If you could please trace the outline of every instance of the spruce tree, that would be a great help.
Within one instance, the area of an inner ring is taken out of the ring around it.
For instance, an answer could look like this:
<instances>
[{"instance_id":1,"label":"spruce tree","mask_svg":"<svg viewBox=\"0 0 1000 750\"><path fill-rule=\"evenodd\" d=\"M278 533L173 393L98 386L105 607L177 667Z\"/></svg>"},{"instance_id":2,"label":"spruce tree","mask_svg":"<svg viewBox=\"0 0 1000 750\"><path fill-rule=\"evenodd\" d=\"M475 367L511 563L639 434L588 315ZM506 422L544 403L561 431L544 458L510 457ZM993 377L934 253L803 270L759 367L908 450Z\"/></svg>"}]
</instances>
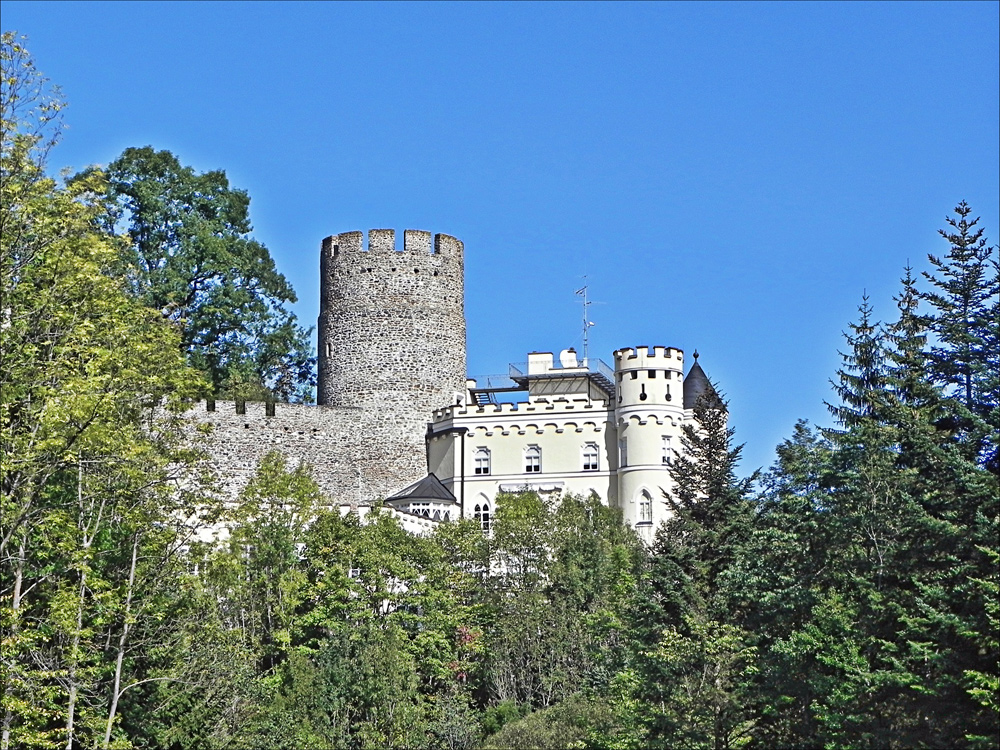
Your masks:
<instances>
[{"instance_id":1,"label":"spruce tree","mask_svg":"<svg viewBox=\"0 0 1000 750\"><path fill-rule=\"evenodd\" d=\"M750 528L752 508L748 498L758 473L740 480L736 472L743 446L733 446L734 430L729 427L726 403L713 388L700 396L693 409L695 423L683 425L682 451L671 464L672 490L663 494L673 514L657 532L633 617L636 636L636 690L648 709L639 721L644 727L643 743L661 747L729 747L747 738L750 726L747 692L755 651L735 609L738 598L730 586L730 569Z\"/></svg>"},{"instance_id":2,"label":"spruce tree","mask_svg":"<svg viewBox=\"0 0 1000 750\"><path fill-rule=\"evenodd\" d=\"M956 409L956 422L972 455L995 474L1000 473L998 446L1000 391L997 374L1000 369L1000 348L998 342L1000 279L997 272L996 247L988 245L978 218L972 218L972 209L964 200L954 209L956 217L946 217L948 228L938 232L949 244L948 253L942 258L931 254L927 255L934 269L923 274L934 288L921 296L933 309L928 321L936 339L928 352L931 373L970 414L965 415Z\"/></svg>"},{"instance_id":3,"label":"spruce tree","mask_svg":"<svg viewBox=\"0 0 1000 750\"><path fill-rule=\"evenodd\" d=\"M756 500L753 528L731 571L732 591L740 593L744 624L758 650L758 669L753 690L759 710L753 738L762 747L796 747L817 744L819 725L811 709L817 697L823 694L823 686L809 677L817 672L813 655L801 649L789 648L790 637L811 619L814 610L832 586L836 566L830 563L835 555L830 509L832 444L818 431L801 420L795 427L793 436L776 447L777 462L763 478L762 489Z\"/></svg>"}]
</instances>

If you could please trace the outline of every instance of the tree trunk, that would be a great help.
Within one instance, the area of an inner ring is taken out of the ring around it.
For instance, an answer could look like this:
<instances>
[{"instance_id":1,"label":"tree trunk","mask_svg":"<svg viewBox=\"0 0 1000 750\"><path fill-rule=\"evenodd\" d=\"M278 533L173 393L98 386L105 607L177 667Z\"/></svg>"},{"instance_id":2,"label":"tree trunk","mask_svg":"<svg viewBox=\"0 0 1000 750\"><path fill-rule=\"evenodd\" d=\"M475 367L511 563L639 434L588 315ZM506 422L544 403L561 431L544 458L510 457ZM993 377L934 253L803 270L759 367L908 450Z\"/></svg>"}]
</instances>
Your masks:
<instances>
[{"instance_id":1,"label":"tree trunk","mask_svg":"<svg viewBox=\"0 0 1000 750\"><path fill-rule=\"evenodd\" d=\"M66 750L73 750L75 714L75 709L78 692L78 687L76 679L76 665L82 628L84 601L86 590L86 569L81 571L76 628L72 641L72 646L70 652L70 661L68 671L69 696L67 710L67 739Z\"/></svg>"},{"instance_id":2,"label":"tree trunk","mask_svg":"<svg viewBox=\"0 0 1000 750\"><path fill-rule=\"evenodd\" d=\"M137 532L133 538L133 544L125 605L124 620L119 640L117 652L113 686L104 742L104 747L108 748L110 744L113 725L121 692L120 688L124 655L127 641L131 626L131 603L133 595L137 560L137 552L139 541L139 536Z\"/></svg>"},{"instance_id":3,"label":"tree trunk","mask_svg":"<svg viewBox=\"0 0 1000 750\"><path fill-rule=\"evenodd\" d=\"M26 549L27 534L26 530L22 530L18 553L17 565L15 573L12 597L11 627L12 645L16 649L17 634L19 629L18 618L18 612L21 602ZM0 749L8 750L10 745L11 728L14 716L12 709L8 708L4 713L2 732L0 739ZM12 678L7 678L11 680L4 686L5 695L10 695L13 687Z\"/></svg>"}]
</instances>

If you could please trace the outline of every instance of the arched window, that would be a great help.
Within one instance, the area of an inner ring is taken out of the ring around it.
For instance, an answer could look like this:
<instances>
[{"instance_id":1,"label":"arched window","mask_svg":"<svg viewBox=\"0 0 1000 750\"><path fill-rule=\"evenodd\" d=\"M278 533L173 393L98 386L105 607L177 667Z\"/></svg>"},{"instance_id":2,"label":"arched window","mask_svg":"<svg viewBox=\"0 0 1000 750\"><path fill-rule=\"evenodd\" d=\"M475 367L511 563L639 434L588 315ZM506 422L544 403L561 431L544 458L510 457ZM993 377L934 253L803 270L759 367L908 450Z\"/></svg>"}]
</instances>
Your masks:
<instances>
[{"instance_id":1,"label":"arched window","mask_svg":"<svg viewBox=\"0 0 1000 750\"><path fill-rule=\"evenodd\" d=\"M476 504L474 510L474 517L484 531L488 531L490 528L490 508L488 503L483 503L481 504Z\"/></svg>"},{"instance_id":2,"label":"arched window","mask_svg":"<svg viewBox=\"0 0 1000 750\"><path fill-rule=\"evenodd\" d=\"M525 473L541 473L541 448L535 445L531 445L525 451Z\"/></svg>"},{"instance_id":3,"label":"arched window","mask_svg":"<svg viewBox=\"0 0 1000 750\"><path fill-rule=\"evenodd\" d=\"M595 471L599 470L599 453L597 443L586 443L583 449L583 471Z\"/></svg>"},{"instance_id":4,"label":"arched window","mask_svg":"<svg viewBox=\"0 0 1000 750\"><path fill-rule=\"evenodd\" d=\"M489 475L491 472L491 455L489 450L483 446L476 449L474 456L474 471L475 475Z\"/></svg>"},{"instance_id":5,"label":"arched window","mask_svg":"<svg viewBox=\"0 0 1000 750\"><path fill-rule=\"evenodd\" d=\"M648 491L643 490L639 499L639 523L652 523L652 499Z\"/></svg>"}]
</instances>

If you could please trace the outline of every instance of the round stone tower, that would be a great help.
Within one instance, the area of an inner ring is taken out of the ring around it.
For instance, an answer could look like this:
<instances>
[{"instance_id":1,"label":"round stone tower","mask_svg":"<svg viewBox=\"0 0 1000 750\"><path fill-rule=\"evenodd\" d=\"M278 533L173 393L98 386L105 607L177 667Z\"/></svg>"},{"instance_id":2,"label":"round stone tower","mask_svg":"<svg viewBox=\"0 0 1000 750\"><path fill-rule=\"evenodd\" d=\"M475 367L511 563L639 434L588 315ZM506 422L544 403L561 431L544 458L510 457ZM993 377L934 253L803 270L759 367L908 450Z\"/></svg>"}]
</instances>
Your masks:
<instances>
[{"instance_id":1,"label":"round stone tower","mask_svg":"<svg viewBox=\"0 0 1000 750\"><path fill-rule=\"evenodd\" d=\"M318 404L357 410L359 421L359 478L372 483L371 494L380 495L418 479L425 474L424 433L434 410L454 403L466 389L466 326L464 314L464 244L452 236L423 231L405 230L402 250L397 250L394 229L372 229L368 234L366 248L362 231L330 236L322 241L320 271L321 298L318 325ZM390 474L380 481L379 467Z\"/></svg>"}]
</instances>

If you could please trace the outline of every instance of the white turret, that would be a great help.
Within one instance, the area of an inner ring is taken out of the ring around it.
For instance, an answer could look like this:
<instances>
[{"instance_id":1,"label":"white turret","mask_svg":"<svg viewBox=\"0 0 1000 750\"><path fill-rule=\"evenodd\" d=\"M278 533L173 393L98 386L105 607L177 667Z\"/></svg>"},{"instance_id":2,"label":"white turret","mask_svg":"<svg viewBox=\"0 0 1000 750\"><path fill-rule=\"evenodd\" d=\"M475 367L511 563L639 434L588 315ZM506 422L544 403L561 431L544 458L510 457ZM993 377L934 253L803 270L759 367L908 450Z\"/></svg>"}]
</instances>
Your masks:
<instances>
[{"instance_id":1,"label":"white turret","mask_svg":"<svg viewBox=\"0 0 1000 750\"><path fill-rule=\"evenodd\" d=\"M680 447L681 425L684 419L683 388L683 351L674 348L639 346L615 351L616 408L615 413L618 437L618 498L625 520L636 528L647 542L651 542L655 529L670 514L662 492L670 489L669 464Z\"/></svg>"}]
</instances>

